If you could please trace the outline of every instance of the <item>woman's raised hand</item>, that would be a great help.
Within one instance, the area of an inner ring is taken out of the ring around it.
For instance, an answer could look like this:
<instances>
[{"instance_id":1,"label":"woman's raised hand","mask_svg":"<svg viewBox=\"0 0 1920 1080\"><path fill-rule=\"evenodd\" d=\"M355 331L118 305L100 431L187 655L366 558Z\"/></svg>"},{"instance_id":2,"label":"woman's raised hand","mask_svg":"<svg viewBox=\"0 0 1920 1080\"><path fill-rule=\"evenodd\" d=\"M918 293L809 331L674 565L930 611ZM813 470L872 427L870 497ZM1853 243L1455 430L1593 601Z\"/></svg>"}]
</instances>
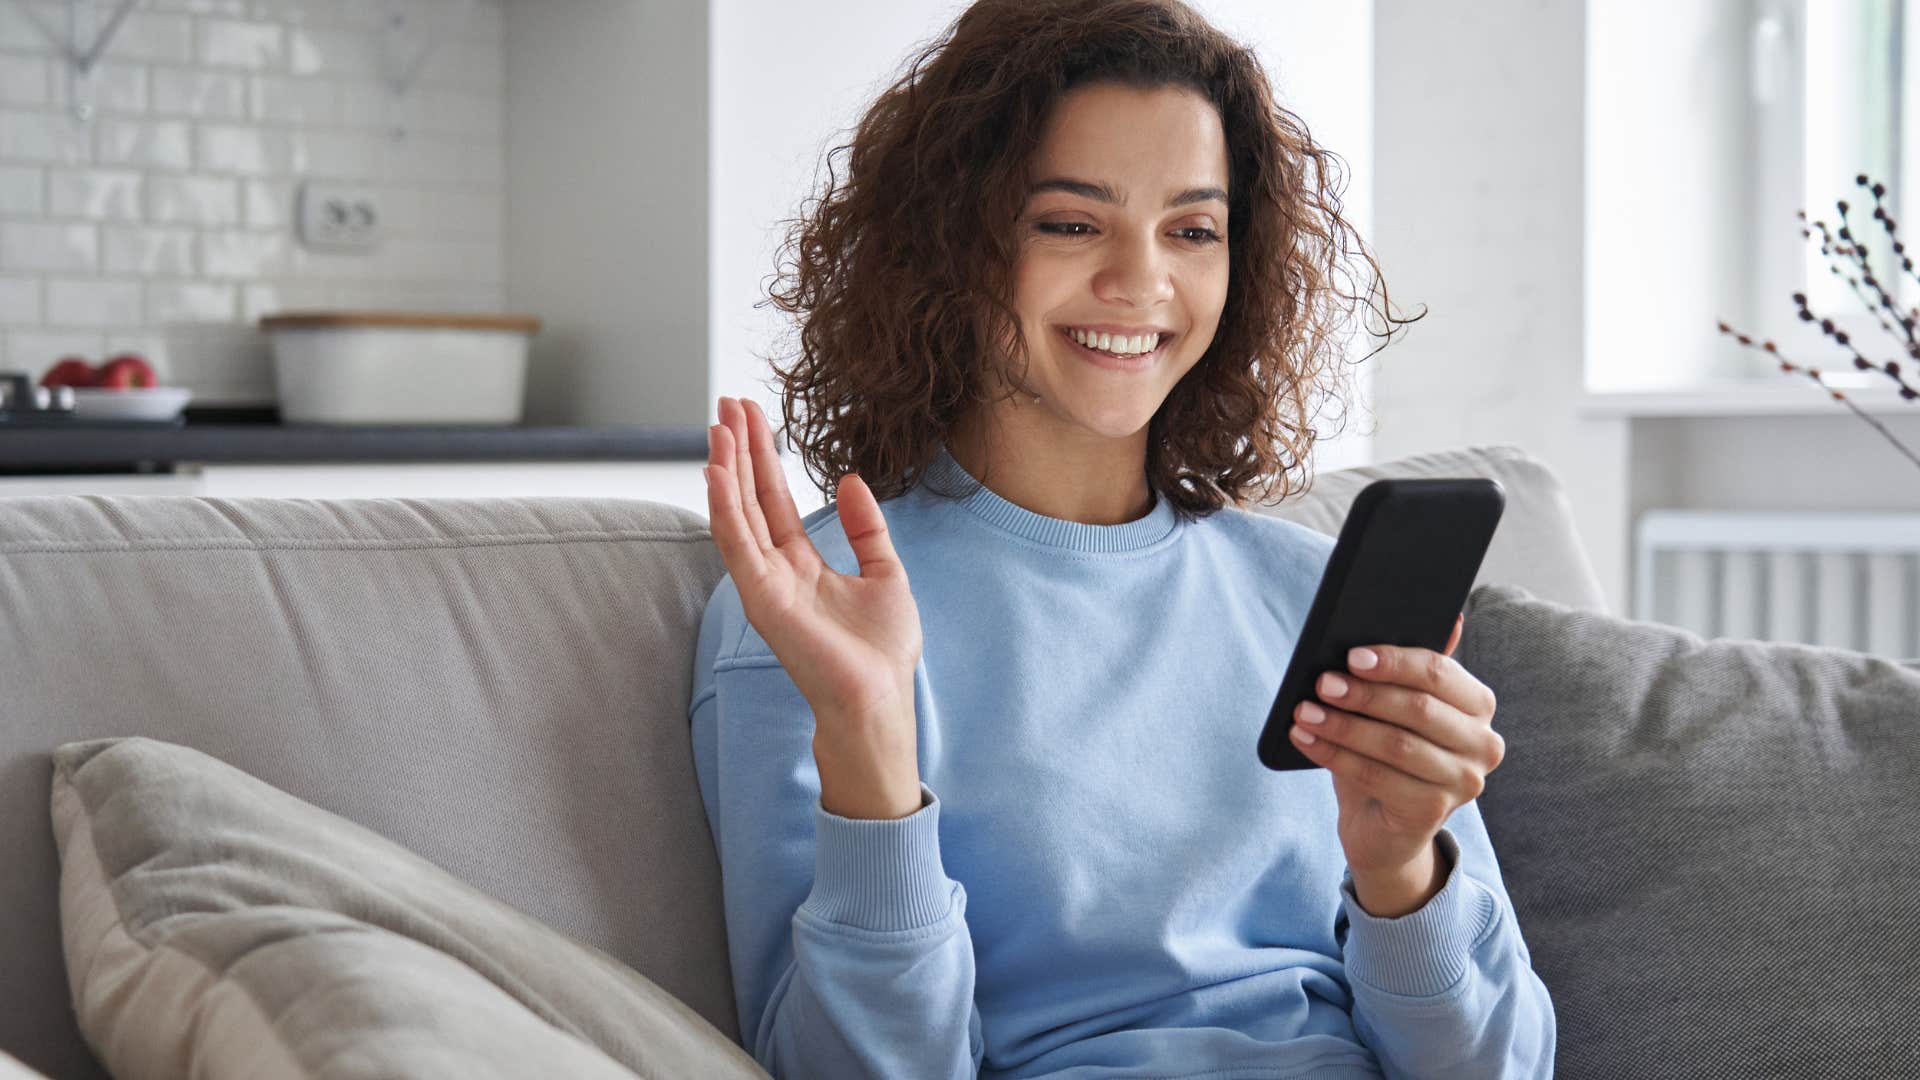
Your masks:
<instances>
[{"instance_id":1,"label":"woman's raised hand","mask_svg":"<svg viewBox=\"0 0 1920 1080\"><path fill-rule=\"evenodd\" d=\"M720 397L720 423L709 428L708 502L711 532L739 592L747 619L766 641L816 715L815 749L826 786L829 753L866 778L852 783L862 797L843 802L850 810L868 794L885 803L875 784L887 789L896 810L909 791L915 807L920 800L914 751L913 676L923 645L917 607L876 499L856 474L848 473L838 487L838 514L858 563L858 575L840 574L825 563L807 532L788 490L766 418L756 403Z\"/></svg>"}]
</instances>

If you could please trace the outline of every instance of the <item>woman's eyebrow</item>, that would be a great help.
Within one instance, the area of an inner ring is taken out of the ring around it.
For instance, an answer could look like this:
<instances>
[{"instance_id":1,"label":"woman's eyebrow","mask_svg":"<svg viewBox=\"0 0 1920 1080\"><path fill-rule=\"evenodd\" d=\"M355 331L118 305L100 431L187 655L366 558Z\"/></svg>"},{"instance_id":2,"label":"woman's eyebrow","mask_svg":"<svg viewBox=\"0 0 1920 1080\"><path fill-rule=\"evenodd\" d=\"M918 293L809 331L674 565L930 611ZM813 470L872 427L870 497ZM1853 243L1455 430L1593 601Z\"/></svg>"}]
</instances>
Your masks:
<instances>
[{"instance_id":1,"label":"woman's eyebrow","mask_svg":"<svg viewBox=\"0 0 1920 1080\"><path fill-rule=\"evenodd\" d=\"M1048 191L1058 191L1081 196L1109 204L1125 205L1126 201L1110 185L1061 177L1040 180L1029 187L1029 196ZM1226 193L1221 187L1193 187L1169 199L1167 206L1172 207L1210 200L1228 202Z\"/></svg>"}]
</instances>

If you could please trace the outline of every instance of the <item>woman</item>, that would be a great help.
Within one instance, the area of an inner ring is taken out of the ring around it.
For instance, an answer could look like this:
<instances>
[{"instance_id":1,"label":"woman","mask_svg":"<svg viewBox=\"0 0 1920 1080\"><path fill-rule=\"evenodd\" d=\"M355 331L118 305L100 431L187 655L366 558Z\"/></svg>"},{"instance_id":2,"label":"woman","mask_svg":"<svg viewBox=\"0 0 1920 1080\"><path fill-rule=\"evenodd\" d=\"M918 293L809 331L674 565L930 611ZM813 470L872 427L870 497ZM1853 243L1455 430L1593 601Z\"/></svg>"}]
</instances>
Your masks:
<instances>
[{"instance_id":1,"label":"woman","mask_svg":"<svg viewBox=\"0 0 1920 1080\"><path fill-rule=\"evenodd\" d=\"M1547 1076L1556 1032L1474 800L1502 753L1489 690L1445 654L1380 646L1319 686L1331 708L1297 743L1323 770L1270 772L1255 757L1257 734L1333 543L1328 536L1232 505L1306 467L1309 395L1332 384L1332 259L1346 249L1321 150L1274 101L1257 61L1175 0L980 0L875 101L855 135L848 166L793 234L794 269L775 301L801 318L800 358L780 374L788 416L804 404L802 455L838 500L802 519L787 490L769 424L756 406L721 397L706 470L712 531L728 570L708 604L698 644L690 715L699 783L721 861L733 978L744 1043L776 1077Z\"/></svg>"}]
</instances>

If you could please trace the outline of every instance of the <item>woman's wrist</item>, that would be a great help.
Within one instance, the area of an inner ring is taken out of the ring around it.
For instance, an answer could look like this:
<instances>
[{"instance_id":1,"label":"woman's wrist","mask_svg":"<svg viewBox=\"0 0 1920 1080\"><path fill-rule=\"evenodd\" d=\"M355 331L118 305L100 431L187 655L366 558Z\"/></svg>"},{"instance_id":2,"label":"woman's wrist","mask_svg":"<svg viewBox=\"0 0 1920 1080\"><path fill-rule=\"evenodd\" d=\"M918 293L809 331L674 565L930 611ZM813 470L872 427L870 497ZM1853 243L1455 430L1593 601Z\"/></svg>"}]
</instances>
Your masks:
<instances>
[{"instance_id":1,"label":"woman's wrist","mask_svg":"<svg viewBox=\"0 0 1920 1080\"><path fill-rule=\"evenodd\" d=\"M1443 888L1451 871L1451 865L1436 841L1430 843L1424 853L1405 866L1389 872L1361 874L1353 873L1354 893L1361 907L1369 914L1384 918L1398 918L1419 910Z\"/></svg>"},{"instance_id":2,"label":"woman's wrist","mask_svg":"<svg viewBox=\"0 0 1920 1080\"><path fill-rule=\"evenodd\" d=\"M822 764L820 770L822 785L820 807L830 814L852 820L895 820L909 816L923 808L924 802L917 774L910 781L898 777L878 776L863 780L858 773L837 772Z\"/></svg>"},{"instance_id":3,"label":"woman's wrist","mask_svg":"<svg viewBox=\"0 0 1920 1080\"><path fill-rule=\"evenodd\" d=\"M854 820L892 820L911 815L923 807L913 719L910 715L879 724L871 720L847 724L817 723L812 746L821 784L821 806L829 813Z\"/></svg>"}]
</instances>

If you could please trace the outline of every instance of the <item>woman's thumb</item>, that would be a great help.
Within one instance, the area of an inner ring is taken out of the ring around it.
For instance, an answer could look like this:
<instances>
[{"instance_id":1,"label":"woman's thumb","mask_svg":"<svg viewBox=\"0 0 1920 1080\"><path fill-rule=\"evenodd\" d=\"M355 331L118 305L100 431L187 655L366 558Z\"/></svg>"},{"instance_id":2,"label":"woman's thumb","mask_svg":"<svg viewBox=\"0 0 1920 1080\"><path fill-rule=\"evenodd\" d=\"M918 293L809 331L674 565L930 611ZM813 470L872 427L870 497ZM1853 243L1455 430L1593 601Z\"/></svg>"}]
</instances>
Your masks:
<instances>
[{"instance_id":1,"label":"woman's thumb","mask_svg":"<svg viewBox=\"0 0 1920 1080\"><path fill-rule=\"evenodd\" d=\"M837 490L837 503L840 520L853 552L859 564L862 577L888 576L900 567L892 544L885 519L873 494L857 474L850 472L844 476Z\"/></svg>"}]
</instances>

